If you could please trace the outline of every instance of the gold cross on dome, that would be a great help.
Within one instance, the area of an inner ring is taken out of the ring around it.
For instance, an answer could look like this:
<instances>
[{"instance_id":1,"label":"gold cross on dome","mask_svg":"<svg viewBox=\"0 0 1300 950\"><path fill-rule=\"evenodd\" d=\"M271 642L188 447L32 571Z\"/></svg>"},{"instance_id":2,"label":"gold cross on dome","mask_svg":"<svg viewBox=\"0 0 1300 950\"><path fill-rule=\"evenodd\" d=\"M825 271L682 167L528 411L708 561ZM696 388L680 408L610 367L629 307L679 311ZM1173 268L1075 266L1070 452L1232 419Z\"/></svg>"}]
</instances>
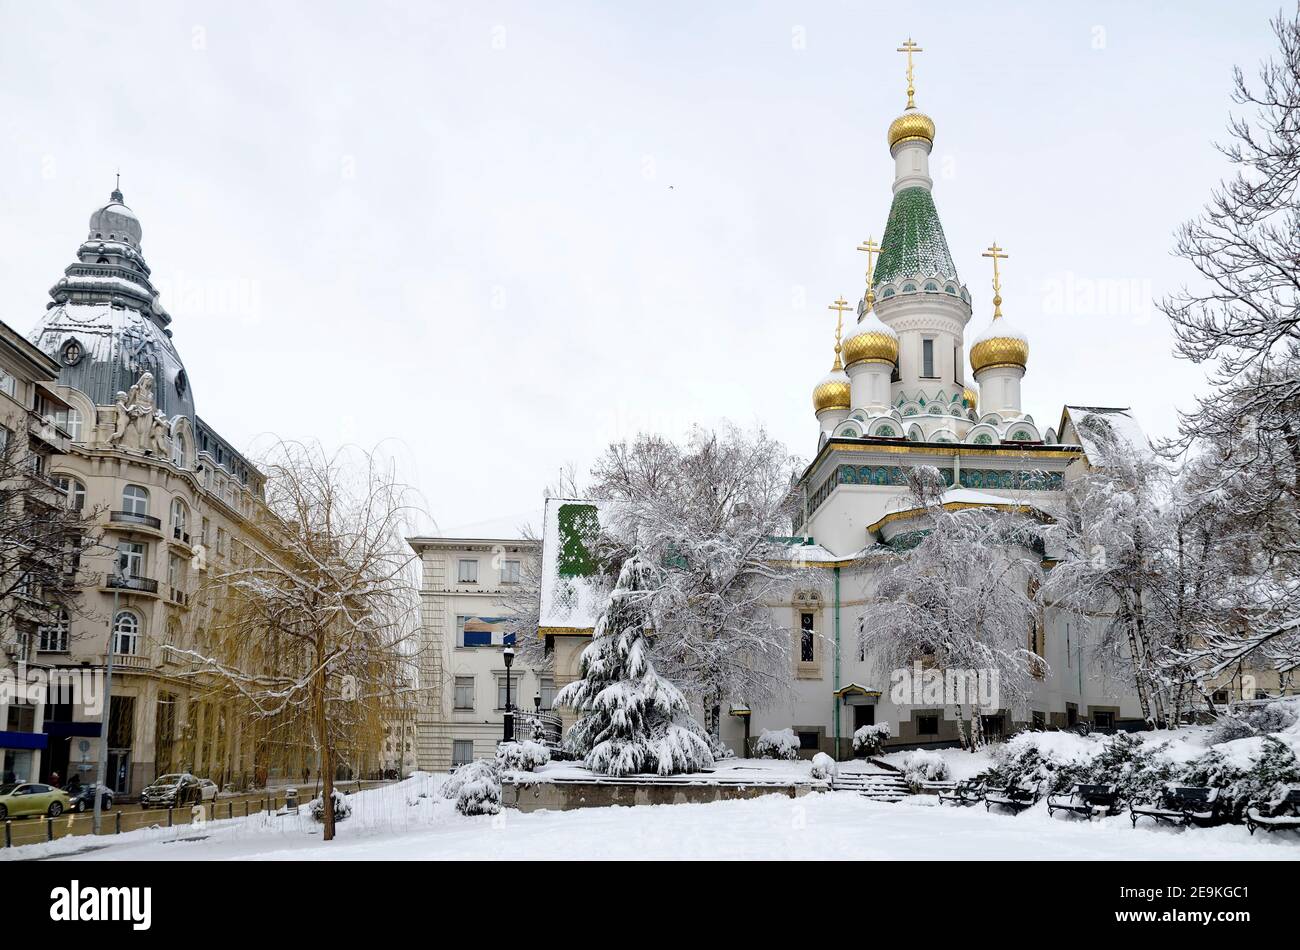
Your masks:
<instances>
[{"instance_id":1,"label":"gold cross on dome","mask_svg":"<svg viewBox=\"0 0 1300 950\"><path fill-rule=\"evenodd\" d=\"M907 90L908 99L907 108L914 108L914 73L913 54L924 51L909 37L907 41L895 51L906 53L907 59L907 65L906 76L908 85Z\"/></svg>"},{"instance_id":2,"label":"gold cross on dome","mask_svg":"<svg viewBox=\"0 0 1300 950\"><path fill-rule=\"evenodd\" d=\"M855 249L868 254L868 264L866 274L866 284L867 288L865 300L867 312L871 310L874 303L874 293L872 286L875 258L879 253L881 249L879 244L875 242L873 236L869 238Z\"/></svg>"},{"instance_id":3,"label":"gold cross on dome","mask_svg":"<svg viewBox=\"0 0 1300 950\"><path fill-rule=\"evenodd\" d=\"M1002 300L1000 293L1000 274L998 260L1007 259L1008 255L993 241L992 245L981 255L987 258L991 258L993 262L994 319L1002 316L1000 308Z\"/></svg>"},{"instance_id":4,"label":"gold cross on dome","mask_svg":"<svg viewBox=\"0 0 1300 950\"><path fill-rule=\"evenodd\" d=\"M840 362L842 327L842 316L844 312L853 309L841 295L827 308L837 311L837 318L835 352L836 356L835 361L835 369L842 368Z\"/></svg>"}]
</instances>

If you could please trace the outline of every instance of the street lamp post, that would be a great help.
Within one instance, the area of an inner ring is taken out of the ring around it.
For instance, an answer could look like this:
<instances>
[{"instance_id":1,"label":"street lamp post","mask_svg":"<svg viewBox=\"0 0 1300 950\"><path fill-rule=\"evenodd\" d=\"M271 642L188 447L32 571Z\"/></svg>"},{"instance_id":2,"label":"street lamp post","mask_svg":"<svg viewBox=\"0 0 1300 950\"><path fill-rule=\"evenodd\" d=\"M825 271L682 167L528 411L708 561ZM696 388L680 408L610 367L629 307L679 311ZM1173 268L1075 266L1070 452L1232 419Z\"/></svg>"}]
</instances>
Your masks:
<instances>
[{"instance_id":1,"label":"street lamp post","mask_svg":"<svg viewBox=\"0 0 1300 950\"><path fill-rule=\"evenodd\" d=\"M514 724L511 695L511 668L515 653L512 647L506 646L503 651L503 655L506 668L506 689L504 722L503 741L509 742L514 740Z\"/></svg>"},{"instance_id":2,"label":"street lamp post","mask_svg":"<svg viewBox=\"0 0 1300 950\"><path fill-rule=\"evenodd\" d=\"M124 576L123 566L119 560L114 566L113 606L108 625L108 641L105 659L105 685L102 698L101 724L96 783L93 793L93 811L92 830L94 835L100 835L102 819L101 790L105 786L106 776L110 722L113 658L116 632L115 627L119 606L119 596L120 584Z\"/></svg>"}]
</instances>

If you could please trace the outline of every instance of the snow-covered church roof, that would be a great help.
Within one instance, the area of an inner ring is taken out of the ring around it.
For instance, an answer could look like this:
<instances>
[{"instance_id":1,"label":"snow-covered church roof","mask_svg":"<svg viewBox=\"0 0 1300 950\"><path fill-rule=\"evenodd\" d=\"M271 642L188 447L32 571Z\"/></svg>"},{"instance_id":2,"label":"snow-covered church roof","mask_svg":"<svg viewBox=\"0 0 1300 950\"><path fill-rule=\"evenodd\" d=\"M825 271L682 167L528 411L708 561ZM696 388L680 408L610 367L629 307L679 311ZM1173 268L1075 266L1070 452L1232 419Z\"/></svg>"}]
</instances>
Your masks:
<instances>
[{"instance_id":1,"label":"snow-covered church roof","mask_svg":"<svg viewBox=\"0 0 1300 950\"><path fill-rule=\"evenodd\" d=\"M1149 440L1129 408L1072 406L1068 405L1063 408L1059 427L1060 441L1066 444L1076 444L1081 445L1090 464L1097 464L1101 456L1101 448L1097 442L1097 433L1110 432L1117 438L1127 443L1137 452L1148 457L1155 454Z\"/></svg>"}]
</instances>

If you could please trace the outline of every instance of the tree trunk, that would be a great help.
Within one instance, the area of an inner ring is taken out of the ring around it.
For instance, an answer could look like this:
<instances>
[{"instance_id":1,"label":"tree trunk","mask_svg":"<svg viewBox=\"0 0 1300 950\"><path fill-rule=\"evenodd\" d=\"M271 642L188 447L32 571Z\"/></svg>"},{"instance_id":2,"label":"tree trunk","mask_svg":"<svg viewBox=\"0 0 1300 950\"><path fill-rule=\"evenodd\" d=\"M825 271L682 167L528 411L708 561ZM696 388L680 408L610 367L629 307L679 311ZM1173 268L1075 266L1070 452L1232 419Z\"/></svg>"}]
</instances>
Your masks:
<instances>
[{"instance_id":1,"label":"tree trunk","mask_svg":"<svg viewBox=\"0 0 1300 950\"><path fill-rule=\"evenodd\" d=\"M325 700L326 672L318 662L318 669L313 678L316 734L321 752L321 778L323 801L324 827L323 840L330 841L335 837L335 819L332 795L334 786L333 772L334 768L332 747L330 742Z\"/></svg>"},{"instance_id":2,"label":"tree trunk","mask_svg":"<svg viewBox=\"0 0 1300 950\"><path fill-rule=\"evenodd\" d=\"M974 751L969 742L967 737L964 717L961 704L955 704L955 708L957 719L957 731L960 745L963 750L970 751Z\"/></svg>"}]
</instances>

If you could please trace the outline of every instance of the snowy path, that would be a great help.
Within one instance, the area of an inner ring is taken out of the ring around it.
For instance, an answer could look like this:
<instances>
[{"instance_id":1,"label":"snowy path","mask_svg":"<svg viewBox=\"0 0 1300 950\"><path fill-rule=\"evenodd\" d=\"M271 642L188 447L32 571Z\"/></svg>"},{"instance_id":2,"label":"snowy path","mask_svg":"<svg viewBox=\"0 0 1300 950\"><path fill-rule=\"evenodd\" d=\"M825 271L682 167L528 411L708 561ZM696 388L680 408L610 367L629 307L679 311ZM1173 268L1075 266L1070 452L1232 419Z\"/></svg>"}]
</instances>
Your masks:
<instances>
[{"instance_id":1,"label":"snowy path","mask_svg":"<svg viewBox=\"0 0 1300 950\"><path fill-rule=\"evenodd\" d=\"M441 799L424 801L419 809L421 821L401 832L343 822L337 841L325 846L318 834L257 831L234 823L213 826L206 841L115 840L102 849L69 858L90 860L463 859L924 859L947 858L1026 859L1267 859L1300 860L1300 835L1249 836L1243 827L1184 830L1140 827L1133 831L1126 816L1090 824L1066 818L1050 818L1040 809L1016 816L930 804L935 800L921 797L898 804L873 803L853 793L826 793L793 800L778 796L713 804L591 809L471 818L460 817Z\"/></svg>"}]
</instances>

